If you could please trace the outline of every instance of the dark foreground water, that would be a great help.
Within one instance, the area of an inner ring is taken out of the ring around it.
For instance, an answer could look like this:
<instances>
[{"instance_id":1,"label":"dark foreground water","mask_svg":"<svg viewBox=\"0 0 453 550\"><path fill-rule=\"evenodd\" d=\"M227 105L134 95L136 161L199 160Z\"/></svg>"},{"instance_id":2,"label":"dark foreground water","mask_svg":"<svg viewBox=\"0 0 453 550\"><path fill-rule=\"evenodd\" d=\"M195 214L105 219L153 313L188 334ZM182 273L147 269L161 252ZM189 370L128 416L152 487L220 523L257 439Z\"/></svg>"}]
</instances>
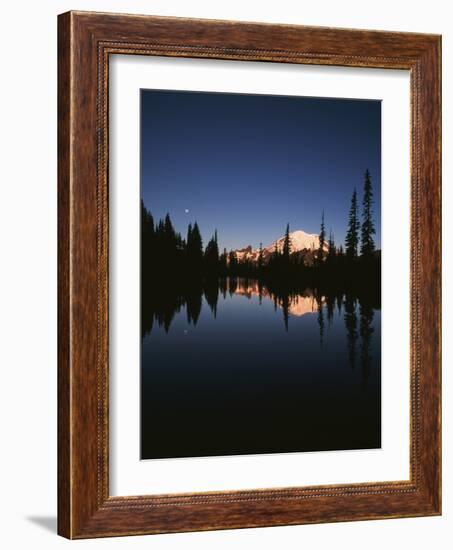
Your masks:
<instances>
[{"instance_id":1,"label":"dark foreground water","mask_svg":"<svg viewBox=\"0 0 453 550\"><path fill-rule=\"evenodd\" d=\"M141 459L157 458L378 448L381 442L380 310L352 295L326 296L308 289L296 295L275 298L255 281L222 282L221 290L205 289L190 300L176 300L170 311L164 312L151 300L142 315L146 320L142 342L141 425Z\"/></svg>"}]
</instances>

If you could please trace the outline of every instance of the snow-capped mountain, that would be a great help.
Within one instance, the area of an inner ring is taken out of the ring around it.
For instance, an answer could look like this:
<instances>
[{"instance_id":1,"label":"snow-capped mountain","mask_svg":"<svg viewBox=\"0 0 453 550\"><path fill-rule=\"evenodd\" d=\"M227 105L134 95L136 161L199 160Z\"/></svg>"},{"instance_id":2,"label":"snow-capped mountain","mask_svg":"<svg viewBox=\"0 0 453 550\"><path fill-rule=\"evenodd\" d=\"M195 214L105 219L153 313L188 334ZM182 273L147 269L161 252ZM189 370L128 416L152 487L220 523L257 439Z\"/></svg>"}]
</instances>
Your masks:
<instances>
[{"instance_id":1,"label":"snow-capped mountain","mask_svg":"<svg viewBox=\"0 0 453 550\"><path fill-rule=\"evenodd\" d=\"M319 247L319 236L316 234L309 234L300 229L289 233L291 246L290 245L291 254L296 253L311 253L311 256ZM258 261L259 249L254 249L250 246L235 251L237 259L240 261L248 260L249 261ZM263 257L265 261L268 260L271 255L275 250L276 244L278 250L282 252L285 237L283 236L264 248L263 249ZM324 245L324 250L328 249L327 242Z\"/></svg>"}]
</instances>

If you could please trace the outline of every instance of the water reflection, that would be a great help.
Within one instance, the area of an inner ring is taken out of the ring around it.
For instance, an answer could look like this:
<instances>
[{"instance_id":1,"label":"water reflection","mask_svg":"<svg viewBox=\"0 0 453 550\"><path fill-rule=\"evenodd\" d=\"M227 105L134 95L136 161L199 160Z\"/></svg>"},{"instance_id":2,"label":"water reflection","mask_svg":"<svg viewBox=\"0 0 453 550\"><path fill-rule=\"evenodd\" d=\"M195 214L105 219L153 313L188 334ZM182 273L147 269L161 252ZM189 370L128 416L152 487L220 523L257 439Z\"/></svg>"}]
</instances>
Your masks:
<instances>
[{"instance_id":1,"label":"water reflection","mask_svg":"<svg viewBox=\"0 0 453 550\"><path fill-rule=\"evenodd\" d=\"M361 303L360 306L360 325L361 347L361 361L363 374L362 379L363 384L366 385L369 378L372 360L371 353L371 341L374 330L373 325L374 313L369 304Z\"/></svg>"},{"instance_id":2,"label":"water reflection","mask_svg":"<svg viewBox=\"0 0 453 550\"><path fill-rule=\"evenodd\" d=\"M368 296L317 288L306 288L291 292L269 287L260 280L223 277L217 281L188 280L182 285L165 285L151 293L149 288L143 298L142 325L142 457L193 456L342 449L375 448L380 446L380 304ZM156 417L166 417L165 423L155 422Z\"/></svg>"},{"instance_id":3,"label":"water reflection","mask_svg":"<svg viewBox=\"0 0 453 550\"><path fill-rule=\"evenodd\" d=\"M348 353L349 363L352 369L355 369L356 359L356 352L358 337L356 306L357 299L351 295L347 295L344 301L345 312L344 319L346 329L347 337Z\"/></svg>"},{"instance_id":4,"label":"water reflection","mask_svg":"<svg viewBox=\"0 0 453 550\"><path fill-rule=\"evenodd\" d=\"M368 296L359 296L344 292L333 293L310 287L298 292L272 291L260 280L227 277L220 279L186 281L182 286L166 285L157 292L147 292L144 296L142 312L142 337L148 336L156 325L169 332L175 315L185 308L188 323L196 327L204 304L208 307L214 321L217 317L219 299L226 300L232 297L243 297L248 300L257 299L257 305L262 306L264 300L273 303L275 313L281 311L284 330L289 332L291 325L291 318L312 315L316 316L319 336L319 346L323 348L326 330L330 330L333 321L335 308L339 317L344 310L343 319L346 336L348 361L353 371L359 361L362 368L362 383L366 386L372 361L371 350L373 330L374 309L379 309L381 305L376 303Z\"/></svg>"}]
</instances>

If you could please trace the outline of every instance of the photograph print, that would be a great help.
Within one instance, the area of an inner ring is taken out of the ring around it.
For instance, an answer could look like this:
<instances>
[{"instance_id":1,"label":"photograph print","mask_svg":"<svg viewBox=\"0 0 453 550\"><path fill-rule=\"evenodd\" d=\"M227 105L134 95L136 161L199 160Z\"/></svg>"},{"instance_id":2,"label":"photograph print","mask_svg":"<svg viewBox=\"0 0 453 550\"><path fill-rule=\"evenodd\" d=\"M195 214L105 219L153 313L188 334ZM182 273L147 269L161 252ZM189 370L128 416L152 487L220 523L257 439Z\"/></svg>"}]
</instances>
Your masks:
<instances>
[{"instance_id":1,"label":"photograph print","mask_svg":"<svg viewBox=\"0 0 453 550\"><path fill-rule=\"evenodd\" d=\"M141 93L141 406L141 460L150 459L328 451L381 448L381 101L370 100L217 93L143 89Z\"/></svg>"}]
</instances>

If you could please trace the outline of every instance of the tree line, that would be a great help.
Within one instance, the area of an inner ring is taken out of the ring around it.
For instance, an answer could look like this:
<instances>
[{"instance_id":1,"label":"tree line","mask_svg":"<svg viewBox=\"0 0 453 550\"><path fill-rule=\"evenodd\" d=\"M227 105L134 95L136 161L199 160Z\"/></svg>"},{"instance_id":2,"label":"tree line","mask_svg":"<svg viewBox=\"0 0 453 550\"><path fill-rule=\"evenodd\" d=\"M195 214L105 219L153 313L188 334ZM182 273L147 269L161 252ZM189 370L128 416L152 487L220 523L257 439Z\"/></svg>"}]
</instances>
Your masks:
<instances>
[{"instance_id":1,"label":"tree line","mask_svg":"<svg viewBox=\"0 0 453 550\"><path fill-rule=\"evenodd\" d=\"M356 189L353 190L348 217L347 231L345 239L345 248L336 246L332 228L327 238L324 211L322 212L319 236L319 245L317 251L293 252L289 224L287 224L282 244L279 248L276 241L274 250L269 257L265 258L262 244L260 244L257 260L239 259L235 251L219 250L217 229L204 247L198 223L189 224L185 237L175 230L169 214L156 223L142 201L141 206L141 250L143 283L157 279L171 282L182 276L191 279L217 278L226 276L235 277L255 277L274 284L294 286L299 284L316 286L317 282L325 282L332 278L342 285L347 281L354 284L363 279L364 273L369 281L378 279L380 271L380 254L376 251L374 237L376 232L373 216L373 192L370 172L366 170L364 179L362 211L360 216Z\"/></svg>"},{"instance_id":2,"label":"tree line","mask_svg":"<svg viewBox=\"0 0 453 550\"><path fill-rule=\"evenodd\" d=\"M198 223L189 224L185 238L175 230L169 214L155 224L152 214L146 209L142 199L141 204L141 244L142 274L145 280L150 277L155 278L161 276L166 277L174 275L180 276L183 270L185 276L198 276L219 273L220 263L217 230L204 248Z\"/></svg>"}]
</instances>

